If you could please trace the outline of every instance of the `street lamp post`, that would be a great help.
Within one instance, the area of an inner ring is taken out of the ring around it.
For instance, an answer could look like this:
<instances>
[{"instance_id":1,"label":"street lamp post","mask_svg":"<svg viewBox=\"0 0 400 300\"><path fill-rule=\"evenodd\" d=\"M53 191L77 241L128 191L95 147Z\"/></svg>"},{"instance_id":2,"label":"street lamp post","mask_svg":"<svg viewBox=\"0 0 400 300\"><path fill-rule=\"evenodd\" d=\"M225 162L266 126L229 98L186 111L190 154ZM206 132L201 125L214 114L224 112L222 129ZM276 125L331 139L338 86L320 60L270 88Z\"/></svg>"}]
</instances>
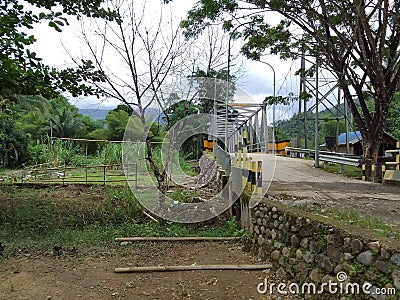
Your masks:
<instances>
[{"instance_id":1,"label":"street lamp post","mask_svg":"<svg viewBox=\"0 0 400 300\"><path fill-rule=\"evenodd\" d=\"M272 124L273 129L272 132L272 144L273 142L272 149L272 153L275 154L275 107L276 103L273 103L273 112L272 119L273 117ZM275 70L272 66L272 65L268 63L263 61L258 61L260 62L267 65L268 66L272 69L273 73L273 97L275 100L276 94L276 74ZM266 141L267 148L268 150L268 141Z\"/></svg>"}]
</instances>

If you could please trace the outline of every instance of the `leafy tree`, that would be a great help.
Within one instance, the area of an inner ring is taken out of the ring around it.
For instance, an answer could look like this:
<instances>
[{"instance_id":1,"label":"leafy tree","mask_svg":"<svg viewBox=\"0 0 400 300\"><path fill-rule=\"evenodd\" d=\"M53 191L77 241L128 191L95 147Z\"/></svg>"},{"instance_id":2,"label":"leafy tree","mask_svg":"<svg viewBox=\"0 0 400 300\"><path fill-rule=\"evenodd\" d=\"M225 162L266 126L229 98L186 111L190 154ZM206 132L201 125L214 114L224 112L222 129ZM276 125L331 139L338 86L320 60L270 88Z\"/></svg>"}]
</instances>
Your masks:
<instances>
[{"instance_id":1,"label":"leafy tree","mask_svg":"<svg viewBox=\"0 0 400 300\"><path fill-rule=\"evenodd\" d=\"M103 140L108 138L108 130L105 128L98 128L91 131L87 134L87 138L97 140Z\"/></svg>"},{"instance_id":2,"label":"leafy tree","mask_svg":"<svg viewBox=\"0 0 400 300\"><path fill-rule=\"evenodd\" d=\"M12 167L18 166L27 161L27 156L28 136L24 133L16 128L14 118L14 113L3 100L0 104L0 153L1 161L3 166Z\"/></svg>"},{"instance_id":3,"label":"leafy tree","mask_svg":"<svg viewBox=\"0 0 400 300\"><path fill-rule=\"evenodd\" d=\"M83 124L84 128L82 133L79 135L83 138L87 138L90 132L92 132L98 129L100 129L104 128L105 124L105 120L94 120L91 116L78 114L78 116ZM103 139L106 137L104 136L101 138Z\"/></svg>"},{"instance_id":4,"label":"leafy tree","mask_svg":"<svg viewBox=\"0 0 400 300\"><path fill-rule=\"evenodd\" d=\"M113 111L117 111L121 110L125 111L130 117L134 112L134 110L129 106L125 104L120 104L114 109L113 110Z\"/></svg>"},{"instance_id":5,"label":"leafy tree","mask_svg":"<svg viewBox=\"0 0 400 300\"><path fill-rule=\"evenodd\" d=\"M57 137L73 137L86 138L88 133L100 128L104 127L104 121L95 121L89 116L84 116L79 112L78 108L70 104L66 98L61 96L49 100L36 96L35 97L19 96L22 100L13 105L13 110L15 113L15 124L16 128L28 134L31 142L36 143L36 140L44 141L51 133L50 127L52 127L53 135ZM31 100L26 102L25 97ZM107 138L103 134L102 139Z\"/></svg>"},{"instance_id":6,"label":"leafy tree","mask_svg":"<svg viewBox=\"0 0 400 300\"><path fill-rule=\"evenodd\" d=\"M327 120L322 122L322 131L321 138L324 138L329 136L332 137L336 137L337 139L337 121L335 120ZM343 122L341 119L339 122L339 134L345 132L346 129L344 120Z\"/></svg>"},{"instance_id":7,"label":"leafy tree","mask_svg":"<svg viewBox=\"0 0 400 300\"><path fill-rule=\"evenodd\" d=\"M233 76L228 74L227 70L216 70L212 69L205 71L198 69L193 75L193 77L206 78L213 78L217 79L215 82L211 80L209 81L205 81L201 79L199 82L201 85L199 88L200 91L205 91L204 97L200 97L199 104L199 111L203 113L213 113L214 105L214 98L219 99L225 100L227 97L229 102L231 102L235 92L235 86L232 84L229 85L229 91L227 88L226 81L228 78L229 82L234 82L236 78ZM211 95L207 94L211 91L216 94Z\"/></svg>"},{"instance_id":8,"label":"leafy tree","mask_svg":"<svg viewBox=\"0 0 400 300\"><path fill-rule=\"evenodd\" d=\"M288 135L287 134L284 130L277 126L275 127L275 131L274 133L276 141L279 141L288 139Z\"/></svg>"},{"instance_id":9,"label":"leafy tree","mask_svg":"<svg viewBox=\"0 0 400 300\"><path fill-rule=\"evenodd\" d=\"M110 111L107 115L105 120L107 128L108 135L108 139L120 141L123 140L125 129L130 117L126 111L122 110L113 110L115 111Z\"/></svg>"},{"instance_id":10,"label":"leafy tree","mask_svg":"<svg viewBox=\"0 0 400 300\"><path fill-rule=\"evenodd\" d=\"M53 115L50 116L50 126L53 132L53 136L58 137L73 138L78 137L80 133L82 133L84 126L83 122L77 117L77 113L73 108L67 107L57 108Z\"/></svg>"},{"instance_id":11,"label":"leafy tree","mask_svg":"<svg viewBox=\"0 0 400 300\"><path fill-rule=\"evenodd\" d=\"M385 124L393 97L397 89L400 78L400 7L396 1L387 0L355 1L346 0L340 1L314 0L273 0L269 1L249 0L243 2L235 0L200 0L188 14L187 19L181 23L187 30L187 35L194 36L203 30L206 24L221 22L226 30L232 30L238 21L245 25L240 35L245 41L241 51L248 57L257 60L265 53L280 54L282 59L295 58L302 54L308 57L317 57L317 63L333 73L337 79L363 138L364 156L365 163L370 164L376 162ZM271 11L279 13L283 19L275 25L269 23ZM368 110L366 95L373 99L374 111Z\"/></svg>"},{"instance_id":12,"label":"leafy tree","mask_svg":"<svg viewBox=\"0 0 400 300\"><path fill-rule=\"evenodd\" d=\"M105 121L107 129L107 136L109 140L121 141L124 137L125 129L130 131L129 135L135 140L135 136L139 140L143 140L144 132L139 117L135 116L131 117L125 110L111 110L107 115ZM130 122L130 126L127 127L128 122Z\"/></svg>"},{"instance_id":13,"label":"leafy tree","mask_svg":"<svg viewBox=\"0 0 400 300\"><path fill-rule=\"evenodd\" d=\"M39 112L31 111L27 111L21 110L23 111L16 111L15 127L22 131L28 135L30 140L41 140L43 136L46 136L49 132L49 124L47 119L45 115Z\"/></svg>"},{"instance_id":14,"label":"leafy tree","mask_svg":"<svg viewBox=\"0 0 400 300\"><path fill-rule=\"evenodd\" d=\"M166 112L168 116L168 126L169 128L185 117L195 114L200 111L200 106L197 104L187 100L180 100L182 101L175 102L173 105L169 106L168 110Z\"/></svg>"},{"instance_id":15,"label":"leafy tree","mask_svg":"<svg viewBox=\"0 0 400 300\"><path fill-rule=\"evenodd\" d=\"M29 47L36 42L35 36L28 33L37 23L48 22L49 26L60 32L62 27L69 24L65 15L72 15L78 17L82 15L93 17L109 19L115 19L119 17L115 12L102 8L103 0L60 0L50 1L28 0L4 0L0 4L0 97L15 101L18 95L41 95L47 98L58 96L58 91L69 91L73 96L94 94L99 91L88 86L83 81L90 77L93 81L104 81L104 73L94 70L91 61L83 61L77 69L69 68L61 70L43 64L35 52L30 51Z\"/></svg>"}]
</instances>

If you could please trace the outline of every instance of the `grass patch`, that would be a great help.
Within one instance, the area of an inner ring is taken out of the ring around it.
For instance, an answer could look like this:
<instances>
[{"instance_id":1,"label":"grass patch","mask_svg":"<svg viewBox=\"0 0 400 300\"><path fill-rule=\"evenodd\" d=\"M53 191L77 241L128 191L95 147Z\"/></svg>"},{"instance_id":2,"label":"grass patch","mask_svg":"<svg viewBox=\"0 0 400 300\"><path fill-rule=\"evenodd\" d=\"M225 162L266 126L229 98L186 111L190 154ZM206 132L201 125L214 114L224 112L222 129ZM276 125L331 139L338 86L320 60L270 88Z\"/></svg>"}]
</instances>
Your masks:
<instances>
[{"instance_id":1,"label":"grass patch","mask_svg":"<svg viewBox=\"0 0 400 300\"><path fill-rule=\"evenodd\" d=\"M361 214L353 210L347 209L339 209L324 207L316 207L314 206L311 208L307 205L300 207L304 210L309 211L318 216L321 216L326 219L331 219L344 224L359 227L359 228L372 230L381 235L387 237L394 237L398 240L400 240L400 228L399 224L388 223L383 220L379 218Z\"/></svg>"},{"instance_id":2,"label":"grass patch","mask_svg":"<svg viewBox=\"0 0 400 300\"><path fill-rule=\"evenodd\" d=\"M197 189L193 190L186 189L182 188L173 188L166 192L167 196L174 200L187 203L192 203L194 197L198 197L200 194L200 193Z\"/></svg>"},{"instance_id":3,"label":"grass patch","mask_svg":"<svg viewBox=\"0 0 400 300\"><path fill-rule=\"evenodd\" d=\"M341 210L330 208L326 210L325 214L340 221L344 222L348 224L359 226L359 227L373 230L385 236L387 236L395 234L399 240L400 236L400 228L398 225L392 224L387 223L378 218L359 214L358 212L351 210Z\"/></svg>"},{"instance_id":4,"label":"grass patch","mask_svg":"<svg viewBox=\"0 0 400 300\"><path fill-rule=\"evenodd\" d=\"M0 190L0 241L5 249L3 255L8 256L34 252L50 252L55 245L79 249L82 254L105 251L116 247L114 240L117 237L142 236L237 236L239 229L234 221L220 219L198 224L181 224L162 221L160 223L150 222L143 212L143 208L136 200L129 189L125 187L99 186L73 186L59 187L53 186L36 188L20 187L13 185L1 185Z\"/></svg>"},{"instance_id":5,"label":"grass patch","mask_svg":"<svg viewBox=\"0 0 400 300\"><path fill-rule=\"evenodd\" d=\"M341 173L341 166L337 164L324 164L323 170L330 173L341 174L347 177L361 179L362 173L360 168L352 166L344 166L344 171L345 172Z\"/></svg>"}]
</instances>

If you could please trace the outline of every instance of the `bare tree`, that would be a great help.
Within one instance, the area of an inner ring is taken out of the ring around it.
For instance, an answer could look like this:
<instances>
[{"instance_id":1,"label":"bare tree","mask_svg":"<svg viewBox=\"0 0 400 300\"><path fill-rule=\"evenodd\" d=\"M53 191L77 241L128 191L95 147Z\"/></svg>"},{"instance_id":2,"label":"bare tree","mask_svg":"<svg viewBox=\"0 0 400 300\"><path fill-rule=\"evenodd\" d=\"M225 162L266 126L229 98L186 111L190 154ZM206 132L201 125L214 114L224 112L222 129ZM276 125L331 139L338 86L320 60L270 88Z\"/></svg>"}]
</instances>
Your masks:
<instances>
[{"instance_id":1,"label":"bare tree","mask_svg":"<svg viewBox=\"0 0 400 300\"><path fill-rule=\"evenodd\" d=\"M105 74L103 82L90 81L93 85L102 90L104 95L109 98L115 99L133 108L135 116L139 118L145 134L146 152L146 158L156 178L159 190L165 191L165 183L166 171L158 166L154 160L150 139L147 134L149 130L149 123L146 119L146 110L161 100L157 96L165 83L176 67L177 60L184 52L185 47L181 40L179 26L174 24L172 17L166 20L163 14L161 4L159 13L151 7L151 12L146 10L147 4L143 4L142 10L138 10L138 5L131 1L121 0L110 0L109 4L112 10L119 14L119 19L115 21L87 19L81 23L83 38L91 56L91 60L95 68Z\"/></svg>"},{"instance_id":2,"label":"bare tree","mask_svg":"<svg viewBox=\"0 0 400 300\"><path fill-rule=\"evenodd\" d=\"M206 75L211 73L211 71L221 71L226 69L229 58L231 62L230 79L234 78L237 79L243 75L243 66L241 57L238 51L234 52L229 50L231 38L229 34L220 28L213 26L207 26L202 34L194 39L189 39L190 43L189 48L187 52L187 56L183 65L183 69L186 74L186 76L194 73L198 70L202 70Z\"/></svg>"}]
</instances>

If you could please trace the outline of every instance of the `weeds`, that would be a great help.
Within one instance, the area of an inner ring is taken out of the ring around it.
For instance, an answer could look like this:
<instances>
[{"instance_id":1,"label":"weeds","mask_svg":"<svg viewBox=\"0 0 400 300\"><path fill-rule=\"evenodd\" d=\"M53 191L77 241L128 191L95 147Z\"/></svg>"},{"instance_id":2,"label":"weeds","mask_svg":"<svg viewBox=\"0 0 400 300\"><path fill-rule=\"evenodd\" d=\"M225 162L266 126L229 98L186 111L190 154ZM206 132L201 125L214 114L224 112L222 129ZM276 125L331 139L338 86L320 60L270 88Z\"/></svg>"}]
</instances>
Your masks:
<instances>
[{"instance_id":1,"label":"weeds","mask_svg":"<svg viewBox=\"0 0 400 300\"><path fill-rule=\"evenodd\" d=\"M162 221L158 223L150 222L143 213L143 208L136 200L129 189L125 187L110 187L98 186L86 187L80 186L33 188L10 186L1 186L0 207L0 240L4 248L4 256L16 255L22 253L37 252L48 252L56 245L78 248L81 254L96 252L99 248L112 249L115 245L114 241L115 237L137 236L237 236L239 230L234 221L218 220L201 224L193 224L185 225Z\"/></svg>"},{"instance_id":2,"label":"weeds","mask_svg":"<svg viewBox=\"0 0 400 300\"><path fill-rule=\"evenodd\" d=\"M361 169L357 167L349 166L344 166L344 170L343 175L347 177L361 179ZM330 173L334 173L338 174L341 173L341 166L337 164L324 164L324 166L323 170Z\"/></svg>"},{"instance_id":3,"label":"weeds","mask_svg":"<svg viewBox=\"0 0 400 300\"><path fill-rule=\"evenodd\" d=\"M370 216L362 215L357 212L353 210L347 209L339 209L322 207L317 209L314 207L312 211L318 215L326 217L331 218L342 223L359 227L373 230L380 234L384 236L388 236L393 235L397 236L397 240L400 236L400 227L396 224L391 224L384 221L378 218ZM303 209L307 210L309 207L304 207Z\"/></svg>"}]
</instances>

